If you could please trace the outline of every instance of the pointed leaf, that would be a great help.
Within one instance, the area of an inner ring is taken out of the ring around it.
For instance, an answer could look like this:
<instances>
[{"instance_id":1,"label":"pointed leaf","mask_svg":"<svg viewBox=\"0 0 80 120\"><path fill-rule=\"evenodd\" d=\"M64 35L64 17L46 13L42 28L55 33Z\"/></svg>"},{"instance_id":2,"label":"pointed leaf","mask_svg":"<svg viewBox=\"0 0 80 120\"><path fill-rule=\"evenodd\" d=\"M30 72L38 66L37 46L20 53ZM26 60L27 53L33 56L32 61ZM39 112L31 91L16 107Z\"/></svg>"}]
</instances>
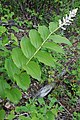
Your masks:
<instances>
[{"instance_id":1,"label":"pointed leaf","mask_svg":"<svg viewBox=\"0 0 80 120\"><path fill-rule=\"evenodd\" d=\"M32 44L35 48L37 48L41 45L42 41L42 39L39 33L35 30L30 30L29 34L30 40Z\"/></svg>"},{"instance_id":2,"label":"pointed leaf","mask_svg":"<svg viewBox=\"0 0 80 120\"><path fill-rule=\"evenodd\" d=\"M14 39L16 43L14 44L18 45L18 40L16 36L12 33L11 34L11 38L13 41Z\"/></svg>"},{"instance_id":3,"label":"pointed leaf","mask_svg":"<svg viewBox=\"0 0 80 120\"><path fill-rule=\"evenodd\" d=\"M28 60L27 59L22 52L20 48L14 48L12 51L12 58L15 64L18 68L23 68L23 67L26 63Z\"/></svg>"},{"instance_id":4,"label":"pointed leaf","mask_svg":"<svg viewBox=\"0 0 80 120\"><path fill-rule=\"evenodd\" d=\"M12 29L16 32L19 32L19 30L16 26L12 26L11 29Z\"/></svg>"},{"instance_id":5,"label":"pointed leaf","mask_svg":"<svg viewBox=\"0 0 80 120\"><path fill-rule=\"evenodd\" d=\"M17 84L21 89L26 90L27 90L30 84L30 79L29 74L28 76L26 72L24 72L19 75L15 75L15 78L14 78Z\"/></svg>"},{"instance_id":6,"label":"pointed leaf","mask_svg":"<svg viewBox=\"0 0 80 120\"><path fill-rule=\"evenodd\" d=\"M29 58L34 54L35 50L34 46L31 44L29 38L25 37L22 38L20 43L23 54L28 58Z\"/></svg>"},{"instance_id":7,"label":"pointed leaf","mask_svg":"<svg viewBox=\"0 0 80 120\"><path fill-rule=\"evenodd\" d=\"M33 61L30 61L29 64L24 67L24 68L27 72L27 73L33 77L34 78L38 80L42 79L41 78L41 73L39 65Z\"/></svg>"},{"instance_id":8,"label":"pointed leaf","mask_svg":"<svg viewBox=\"0 0 80 120\"><path fill-rule=\"evenodd\" d=\"M5 93L6 91L6 97L12 102L16 104L18 103L22 96L22 95L19 89L17 88L14 88L10 89L6 89Z\"/></svg>"},{"instance_id":9,"label":"pointed leaf","mask_svg":"<svg viewBox=\"0 0 80 120\"><path fill-rule=\"evenodd\" d=\"M39 61L49 66L55 67L55 62L56 62L54 58L48 53L43 51L39 51L35 56Z\"/></svg>"},{"instance_id":10,"label":"pointed leaf","mask_svg":"<svg viewBox=\"0 0 80 120\"><path fill-rule=\"evenodd\" d=\"M39 32L43 40L44 40L48 37L49 33L49 31L47 27L43 25L44 26L39 26L38 28L38 32Z\"/></svg>"},{"instance_id":11,"label":"pointed leaf","mask_svg":"<svg viewBox=\"0 0 80 120\"><path fill-rule=\"evenodd\" d=\"M64 54L64 49L63 51L62 47L57 44L53 42L46 42L43 46L44 48L48 48L57 52L58 53L60 53Z\"/></svg>"},{"instance_id":12,"label":"pointed leaf","mask_svg":"<svg viewBox=\"0 0 80 120\"><path fill-rule=\"evenodd\" d=\"M55 22L50 22L49 24L49 28L50 32L53 32L58 26L59 25Z\"/></svg>"},{"instance_id":13,"label":"pointed leaf","mask_svg":"<svg viewBox=\"0 0 80 120\"><path fill-rule=\"evenodd\" d=\"M18 67L16 67L16 66L12 60L13 59L6 59L5 62L5 69L7 70L8 76L12 79L13 79L15 74L20 74L20 71Z\"/></svg>"},{"instance_id":14,"label":"pointed leaf","mask_svg":"<svg viewBox=\"0 0 80 120\"><path fill-rule=\"evenodd\" d=\"M52 38L53 42L58 43L64 43L70 46L72 45L70 41L66 38L59 35L51 35L50 38L51 40Z\"/></svg>"}]
</instances>

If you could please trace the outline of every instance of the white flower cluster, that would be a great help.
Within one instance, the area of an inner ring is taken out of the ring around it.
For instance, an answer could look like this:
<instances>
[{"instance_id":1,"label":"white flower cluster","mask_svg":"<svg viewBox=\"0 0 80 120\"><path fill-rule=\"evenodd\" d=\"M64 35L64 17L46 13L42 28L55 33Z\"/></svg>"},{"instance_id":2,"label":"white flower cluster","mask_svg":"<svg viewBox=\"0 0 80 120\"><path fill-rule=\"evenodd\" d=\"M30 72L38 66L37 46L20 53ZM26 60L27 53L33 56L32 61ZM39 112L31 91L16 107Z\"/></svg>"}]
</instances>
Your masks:
<instances>
[{"instance_id":1,"label":"white flower cluster","mask_svg":"<svg viewBox=\"0 0 80 120\"><path fill-rule=\"evenodd\" d=\"M70 11L69 15L70 16L66 15L65 19L64 16L62 22L60 19L59 22L59 27L64 30L66 30L66 28L64 26L70 25L72 23L73 19L76 15L78 8L75 9L71 10L73 11Z\"/></svg>"}]
</instances>

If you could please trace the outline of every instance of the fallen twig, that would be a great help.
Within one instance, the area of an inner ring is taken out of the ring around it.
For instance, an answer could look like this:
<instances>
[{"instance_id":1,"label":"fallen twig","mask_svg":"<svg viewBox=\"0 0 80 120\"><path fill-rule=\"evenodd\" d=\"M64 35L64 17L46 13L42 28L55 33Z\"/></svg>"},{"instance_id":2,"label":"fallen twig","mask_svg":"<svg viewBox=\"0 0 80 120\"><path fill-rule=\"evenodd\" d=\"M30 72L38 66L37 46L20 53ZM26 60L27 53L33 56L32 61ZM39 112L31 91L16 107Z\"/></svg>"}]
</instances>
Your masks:
<instances>
[{"instance_id":1,"label":"fallen twig","mask_svg":"<svg viewBox=\"0 0 80 120\"><path fill-rule=\"evenodd\" d=\"M71 113L70 112L67 108L63 105L62 104L59 100L58 103L58 104L63 107L65 111L69 114L71 114L69 115L73 117L73 114Z\"/></svg>"}]
</instances>

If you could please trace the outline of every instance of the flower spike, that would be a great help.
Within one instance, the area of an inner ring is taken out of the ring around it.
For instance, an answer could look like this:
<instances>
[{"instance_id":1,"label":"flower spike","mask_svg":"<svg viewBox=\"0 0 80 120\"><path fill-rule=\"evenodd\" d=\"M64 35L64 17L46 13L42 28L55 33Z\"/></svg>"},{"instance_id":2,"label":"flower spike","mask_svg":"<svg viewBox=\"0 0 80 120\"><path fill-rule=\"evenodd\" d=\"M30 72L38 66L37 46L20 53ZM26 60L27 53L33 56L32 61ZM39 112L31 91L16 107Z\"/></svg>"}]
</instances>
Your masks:
<instances>
[{"instance_id":1,"label":"flower spike","mask_svg":"<svg viewBox=\"0 0 80 120\"><path fill-rule=\"evenodd\" d=\"M71 10L73 11L70 11L69 15L70 16L66 15L65 19L64 16L62 22L60 19L59 22L59 27L64 30L66 30L65 26L70 25L72 23L73 19L76 15L78 8L75 9Z\"/></svg>"}]
</instances>

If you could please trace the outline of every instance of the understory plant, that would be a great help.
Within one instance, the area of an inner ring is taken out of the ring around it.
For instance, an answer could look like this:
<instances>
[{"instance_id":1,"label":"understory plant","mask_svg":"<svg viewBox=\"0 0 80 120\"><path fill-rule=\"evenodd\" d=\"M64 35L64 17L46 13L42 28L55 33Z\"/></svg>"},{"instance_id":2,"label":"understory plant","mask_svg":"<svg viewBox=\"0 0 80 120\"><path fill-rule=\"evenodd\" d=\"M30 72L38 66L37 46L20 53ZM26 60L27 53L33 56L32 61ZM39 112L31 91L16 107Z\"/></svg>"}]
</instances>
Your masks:
<instances>
[{"instance_id":1,"label":"understory plant","mask_svg":"<svg viewBox=\"0 0 80 120\"><path fill-rule=\"evenodd\" d=\"M75 17L77 10L78 9L71 10L69 16L66 15L66 18L63 17L63 21L59 20L59 27L57 23L51 22L49 24L49 28L44 25L42 26L38 26L38 30L35 29L31 29L29 33L29 37L26 36L22 37L22 38L20 42L20 47L18 46L12 49L11 56L9 56L9 58L5 60L5 67L7 71L8 75L12 81L12 82L16 82L17 85L23 90L27 90L29 87L31 81L30 79L30 75L33 78L39 80L37 81L41 81L41 69L40 62L46 65L53 67L53 69L55 69L57 64L58 64L56 59L51 55L51 51L54 51L58 53L65 54L64 50L62 48L59 44L62 43L66 44L70 46L72 45L70 41L66 38L61 36L61 35L56 34L57 30L60 28L65 30L67 25L70 25L72 22L74 17ZM6 94L11 101L15 103L19 103L18 102L21 97L21 92L16 88L11 88L11 90L9 89L6 90ZM11 97L9 94L10 91L10 94L14 94L16 92L17 95L18 93L19 98L17 98L17 101L12 98Z\"/></svg>"},{"instance_id":2,"label":"understory plant","mask_svg":"<svg viewBox=\"0 0 80 120\"><path fill-rule=\"evenodd\" d=\"M58 65L58 60L53 57L52 53L53 51L57 53L63 54L65 57L65 52L63 48L59 45L61 44L65 44L69 46L72 46L71 42L65 37L58 34L57 33L57 32L59 29L66 30L67 25L69 25L72 23L73 19L76 15L78 9L77 8L70 11L69 16L67 15L61 20L59 20L59 24L58 26L58 22L50 22L48 27L44 25L42 26L38 25L38 29L31 29L28 36L24 36L21 38L20 45L18 43L10 52L8 56L5 60L5 68L10 79L12 83L17 84L13 86L10 86L4 79L0 80L0 86L1 84L0 90L1 88L0 95L2 98L6 98L15 104L19 104L18 103L22 97L22 95L21 90L25 91L29 88L31 81L32 78L40 82L42 78L42 76L41 63L51 67L55 70L57 65ZM35 114L30 111L32 115L32 118L29 118L33 120L38 120L37 116L36 118L35 115ZM42 114L37 113L37 108L35 108L35 109L36 116ZM52 112L51 110L51 114L48 110L47 112L48 116L50 114L51 116L53 111ZM47 119L47 120L50 118L48 117ZM15 86L17 85L18 87ZM32 106L35 107L37 106ZM25 118L20 118L23 119ZM4 91L4 95L3 93ZM56 108L57 110L57 107ZM33 109L34 111L34 108ZM4 112L3 113L4 115ZM43 116L42 117L43 119Z\"/></svg>"}]
</instances>

